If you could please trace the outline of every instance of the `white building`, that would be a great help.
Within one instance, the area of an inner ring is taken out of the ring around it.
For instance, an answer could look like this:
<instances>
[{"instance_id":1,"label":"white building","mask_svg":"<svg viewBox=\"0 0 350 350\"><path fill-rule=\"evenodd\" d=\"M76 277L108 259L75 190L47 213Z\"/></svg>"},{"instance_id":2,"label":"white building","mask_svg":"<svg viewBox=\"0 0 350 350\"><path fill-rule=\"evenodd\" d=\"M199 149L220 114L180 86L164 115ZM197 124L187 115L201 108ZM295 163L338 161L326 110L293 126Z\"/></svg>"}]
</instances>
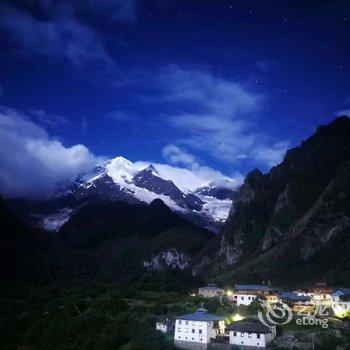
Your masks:
<instances>
[{"instance_id":1,"label":"white building","mask_svg":"<svg viewBox=\"0 0 350 350\"><path fill-rule=\"evenodd\" d=\"M342 318L350 315L350 289L346 288L338 288L331 294L332 298L332 308L335 315Z\"/></svg>"},{"instance_id":2,"label":"white building","mask_svg":"<svg viewBox=\"0 0 350 350\"><path fill-rule=\"evenodd\" d=\"M214 284L208 284L208 286L198 288L198 294L206 298L210 298L222 296L224 294L224 290L220 288L216 287L216 285Z\"/></svg>"},{"instance_id":3,"label":"white building","mask_svg":"<svg viewBox=\"0 0 350 350\"><path fill-rule=\"evenodd\" d=\"M181 344L185 342L189 343L206 344L210 343L211 339L215 339L216 336L224 334L225 330L225 324L223 318L211 314L205 309L201 308L190 314L183 315L176 317L174 339L175 345L182 347Z\"/></svg>"},{"instance_id":4,"label":"white building","mask_svg":"<svg viewBox=\"0 0 350 350\"><path fill-rule=\"evenodd\" d=\"M253 347L257 347L264 348L273 340L276 335L276 327L272 326L268 327L263 324L257 320L250 319L252 320L244 320L235 322L230 325L226 328L226 331L229 332L229 342L231 345Z\"/></svg>"},{"instance_id":5,"label":"white building","mask_svg":"<svg viewBox=\"0 0 350 350\"><path fill-rule=\"evenodd\" d=\"M256 298L258 296L263 296L267 298L268 296L272 294L273 289L271 287L264 285L235 285L234 288L234 292L232 296L233 300L236 304L238 306L243 305L247 306L251 304Z\"/></svg>"}]
</instances>

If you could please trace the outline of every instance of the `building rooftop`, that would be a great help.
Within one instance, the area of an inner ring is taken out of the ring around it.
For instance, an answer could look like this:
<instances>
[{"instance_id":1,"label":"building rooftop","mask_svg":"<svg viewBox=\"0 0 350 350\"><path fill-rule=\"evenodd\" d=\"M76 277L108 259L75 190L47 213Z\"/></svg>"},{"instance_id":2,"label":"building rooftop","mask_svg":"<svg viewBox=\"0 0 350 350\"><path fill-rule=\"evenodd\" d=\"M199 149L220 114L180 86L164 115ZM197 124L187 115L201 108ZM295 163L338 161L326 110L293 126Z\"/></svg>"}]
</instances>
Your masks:
<instances>
[{"instance_id":1,"label":"building rooftop","mask_svg":"<svg viewBox=\"0 0 350 350\"><path fill-rule=\"evenodd\" d=\"M234 287L235 290L253 291L271 291L274 290L270 287L266 285L257 285L253 284L251 285L238 284L234 285Z\"/></svg>"},{"instance_id":2,"label":"building rooftop","mask_svg":"<svg viewBox=\"0 0 350 350\"><path fill-rule=\"evenodd\" d=\"M284 300L295 301L302 301L306 302L307 301L311 301L311 297L309 296L298 295L297 293L289 292L280 292L279 295L280 298Z\"/></svg>"},{"instance_id":3,"label":"building rooftop","mask_svg":"<svg viewBox=\"0 0 350 350\"><path fill-rule=\"evenodd\" d=\"M225 318L214 315L210 314L207 309L201 308L199 309L197 309L194 313L182 315L176 317L174 318L184 320L199 321L219 321L224 319Z\"/></svg>"},{"instance_id":4,"label":"building rooftop","mask_svg":"<svg viewBox=\"0 0 350 350\"><path fill-rule=\"evenodd\" d=\"M250 333L260 333L265 334L271 332L270 328L260 322L260 321L252 319L248 319L250 320L244 320L235 322L231 324L227 327L226 328L227 331L234 331Z\"/></svg>"},{"instance_id":5,"label":"building rooftop","mask_svg":"<svg viewBox=\"0 0 350 350\"><path fill-rule=\"evenodd\" d=\"M350 295L350 288L338 288L334 290L332 294L333 296L333 294L337 294Z\"/></svg>"},{"instance_id":6,"label":"building rooftop","mask_svg":"<svg viewBox=\"0 0 350 350\"><path fill-rule=\"evenodd\" d=\"M223 289L211 284L206 285L208 286L201 287L198 289L205 289L218 291L218 290L222 291Z\"/></svg>"}]
</instances>

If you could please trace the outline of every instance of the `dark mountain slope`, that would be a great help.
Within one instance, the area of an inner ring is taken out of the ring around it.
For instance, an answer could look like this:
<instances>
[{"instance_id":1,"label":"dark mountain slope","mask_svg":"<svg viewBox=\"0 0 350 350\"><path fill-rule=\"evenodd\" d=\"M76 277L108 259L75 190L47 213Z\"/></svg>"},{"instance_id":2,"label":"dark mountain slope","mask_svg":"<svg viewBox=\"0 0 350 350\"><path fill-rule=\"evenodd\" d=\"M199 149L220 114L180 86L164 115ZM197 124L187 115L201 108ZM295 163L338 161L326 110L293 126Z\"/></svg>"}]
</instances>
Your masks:
<instances>
[{"instance_id":1,"label":"dark mountain slope","mask_svg":"<svg viewBox=\"0 0 350 350\"><path fill-rule=\"evenodd\" d=\"M149 205L133 205L123 202L96 202L85 205L78 210L56 235L57 245L61 247L57 260L62 262L61 270L62 276L77 277L99 277L116 280L135 280L147 271L163 271L167 269L176 269L185 270L190 268L193 259L209 240L213 238L213 234L197 227L185 219L173 212L160 200L155 200Z\"/></svg>"},{"instance_id":2,"label":"dark mountain slope","mask_svg":"<svg viewBox=\"0 0 350 350\"><path fill-rule=\"evenodd\" d=\"M305 276L312 270L311 261L338 241L347 236L350 213L348 200L349 190L348 183L349 175L347 163L350 159L350 120L346 117L340 117L328 125L318 128L316 133L298 147L288 151L282 163L265 175L256 170L249 174L237 194L234 207L223 230L219 250L211 272L225 271L235 269L235 274L244 275L249 270L249 277L257 273L265 278L278 278L287 277L286 271L294 271L299 277L305 269ZM328 262L325 266L327 273L334 268ZM337 260L331 263L337 265Z\"/></svg>"},{"instance_id":3,"label":"dark mountain slope","mask_svg":"<svg viewBox=\"0 0 350 350\"><path fill-rule=\"evenodd\" d=\"M177 227L194 227L187 220L174 213L160 200L154 200L149 206L140 204L136 205L132 205L122 201L114 202L92 202L81 207L61 229L58 236L67 245L79 247L86 245L92 245L99 241L109 238L120 239L130 239L150 237L160 233L170 228Z\"/></svg>"},{"instance_id":4,"label":"dark mountain slope","mask_svg":"<svg viewBox=\"0 0 350 350\"><path fill-rule=\"evenodd\" d=\"M295 286L295 281L302 281L306 284L325 279L331 285L350 285L350 262L349 258L350 238L350 164L348 161L319 197L313 206L295 224L291 234L274 247L259 255L231 272L219 277L222 282L237 279L249 281L271 279L279 283Z\"/></svg>"},{"instance_id":5,"label":"dark mountain slope","mask_svg":"<svg viewBox=\"0 0 350 350\"><path fill-rule=\"evenodd\" d=\"M0 196L0 281L6 283L13 282L45 280L48 280L49 264L48 258L46 250L50 240L41 235L27 228L24 224L12 211L8 209L2 198Z\"/></svg>"}]
</instances>

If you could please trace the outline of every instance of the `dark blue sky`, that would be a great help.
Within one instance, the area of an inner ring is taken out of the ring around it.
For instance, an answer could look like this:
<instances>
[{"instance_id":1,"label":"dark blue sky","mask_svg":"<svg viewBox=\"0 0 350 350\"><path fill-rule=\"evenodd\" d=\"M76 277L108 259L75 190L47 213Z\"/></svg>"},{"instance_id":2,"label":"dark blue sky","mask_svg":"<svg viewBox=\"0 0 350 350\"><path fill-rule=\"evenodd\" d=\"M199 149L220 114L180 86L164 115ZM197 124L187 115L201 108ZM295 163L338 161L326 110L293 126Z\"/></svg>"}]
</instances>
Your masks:
<instances>
[{"instance_id":1,"label":"dark blue sky","mask_svg":"<svg viewBox=\"0 0 350 350\"><path fill-rule=\"evenodd\" d=\"M255 166L266 170L281 159L286 148L293 146L312 133L319 124L328 123L341 111L350 110L350 7L349 1L268 1L208 1L67 0L61 1L38 0L34 1L2 1L0 7L0 88L0 103L6 118L17 118L17 125L26 120L39 128L45 135L27 135L25 129L15 130L15 134L34 140L39 137L67 148L80 144L85 145L93 155L109 157L121 155L131 160L145 160L191 167L193 162L214 168L228 175L234 175L237 171L244 174Z\"/></svg>"}]
</instances>

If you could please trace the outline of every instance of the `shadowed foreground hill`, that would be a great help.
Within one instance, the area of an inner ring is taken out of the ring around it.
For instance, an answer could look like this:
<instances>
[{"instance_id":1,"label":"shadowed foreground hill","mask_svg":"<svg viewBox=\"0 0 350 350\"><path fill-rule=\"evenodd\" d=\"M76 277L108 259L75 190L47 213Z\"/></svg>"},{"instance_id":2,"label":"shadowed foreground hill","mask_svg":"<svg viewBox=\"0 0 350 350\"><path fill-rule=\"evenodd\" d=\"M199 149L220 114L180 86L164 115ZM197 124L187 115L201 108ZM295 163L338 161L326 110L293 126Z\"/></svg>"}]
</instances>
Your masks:
<instances>
[{"instance_id":1,"label":"shadowed foreground hill","mask_svg":"<svg viewBox=\"0 0 350 350\"><path fill-rule=\"evenodd\" d=\"M198 253L213 236L211 232L196 226L172 211L160 200L155 200L149 205L130 204L123 202L96 202L85 205L78 210L56 235L57 245L60 249L56 260L62 262L61 271L62 276L74 278L103 278L111 280L117 280L130 281L141 277L144 273L178 269L190 272L192 261Z\"/></svg>"},{"instance_id":2,"label":"shadowed foreground hill","mask_svg":"<svg viewBox=\"0 0 350 350\"><path fill-rule=\"evenodd\" d=\"M29 229L12 211L8 209L1 197L0 198L0 281L5 284L9 282L21 283L30 281L47 280L49 276L49 268L48 257L46 253L48 248L49 240L42 235Z\"/></svg>"}]
</instances>

